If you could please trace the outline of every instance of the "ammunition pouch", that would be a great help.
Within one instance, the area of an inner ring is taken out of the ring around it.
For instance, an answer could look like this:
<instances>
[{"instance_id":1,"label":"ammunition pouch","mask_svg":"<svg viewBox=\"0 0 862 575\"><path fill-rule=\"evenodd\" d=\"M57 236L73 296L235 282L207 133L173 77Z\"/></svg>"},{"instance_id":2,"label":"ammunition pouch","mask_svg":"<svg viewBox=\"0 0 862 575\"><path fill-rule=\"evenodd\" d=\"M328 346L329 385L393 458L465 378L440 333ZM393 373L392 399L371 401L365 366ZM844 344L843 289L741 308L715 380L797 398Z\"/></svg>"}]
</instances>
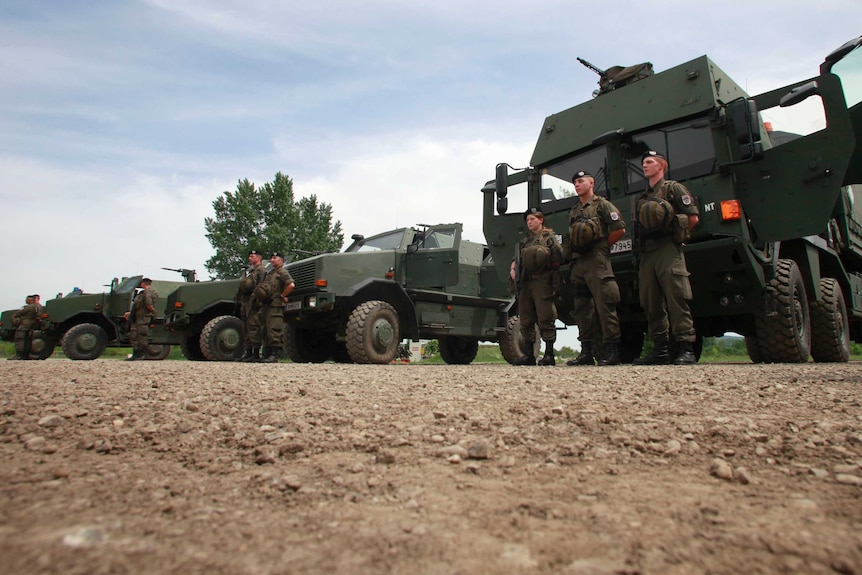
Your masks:
<instances>
[{"instance_id":1,"label":"ammunition pouch","mask_svg":"<svg viewBox=\"0 0 862 575\"><path fill-rule=\"evenodd\" d=\"M524 270L528 273L535 273L544 271L548 269L551 261L551 251L548 247L541 245L532 245L523 250L521 260Z\"/></svg>"},{"instance_id":2,"label":"ammunition pouch","mask_svg":"<svg viewBox=\"0 0 862 575\"><path fill-rule=\"evenodd\" d=\"M11 319L12 326L17 328L21 325L22 321L21 317L17 314L13 314L12 318Z\"/></svg>"}]
</instances>

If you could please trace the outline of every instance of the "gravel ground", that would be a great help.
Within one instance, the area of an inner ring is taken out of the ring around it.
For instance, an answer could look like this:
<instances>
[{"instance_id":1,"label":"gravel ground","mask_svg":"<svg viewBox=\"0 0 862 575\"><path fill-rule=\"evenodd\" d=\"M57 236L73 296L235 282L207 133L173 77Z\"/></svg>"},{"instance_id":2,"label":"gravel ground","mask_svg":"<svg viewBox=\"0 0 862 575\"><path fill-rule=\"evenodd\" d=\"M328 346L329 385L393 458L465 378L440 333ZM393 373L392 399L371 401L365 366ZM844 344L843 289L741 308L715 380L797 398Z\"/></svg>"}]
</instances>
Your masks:
<instances>
[{"instance_id":1,"label":"gravel ground","mask_svg":"<svg viewBox=\"0 0 862 575\"><path fill-rule=\"evenodd\" d=\"M296 364L259 365L201 362L52 361L0 363L0 573L133 573L174 574L401 573L458 574L559 573L579 574L862 573L862 366L858 364L558 367Z\"/></svg>"}]
</instances>

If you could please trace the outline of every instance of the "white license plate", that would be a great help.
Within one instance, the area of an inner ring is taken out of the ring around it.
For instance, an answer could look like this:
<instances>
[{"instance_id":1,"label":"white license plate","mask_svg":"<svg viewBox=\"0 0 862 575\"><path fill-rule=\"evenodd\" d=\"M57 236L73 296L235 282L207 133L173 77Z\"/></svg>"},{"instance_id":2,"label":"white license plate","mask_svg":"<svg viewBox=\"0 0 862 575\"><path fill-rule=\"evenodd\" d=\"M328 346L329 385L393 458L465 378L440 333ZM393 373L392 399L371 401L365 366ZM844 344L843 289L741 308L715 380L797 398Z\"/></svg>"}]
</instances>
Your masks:
<instances>
[{"instance_id":1,"label":"white license plate","mask_svg":"<svg viewBox=\"0 0 862 575\"><path fill-rule=\"evenodd\" d=\"M627 252L632 250L632 239L623 239L614 243L611 247L611 253L622 253Z\"/></svg>"},{"instance_id":2,"label":"white license plate","mask_svg":"<svg viewBox=\"0 0 862 575\"><path fill-rule=\"evenodd\" d=\"M293 301L295 302L290 302L286 303L285 308L286 311L290 311L297 310L301 309L302 302L300 301Z\"/></svg>"}]
</instances>

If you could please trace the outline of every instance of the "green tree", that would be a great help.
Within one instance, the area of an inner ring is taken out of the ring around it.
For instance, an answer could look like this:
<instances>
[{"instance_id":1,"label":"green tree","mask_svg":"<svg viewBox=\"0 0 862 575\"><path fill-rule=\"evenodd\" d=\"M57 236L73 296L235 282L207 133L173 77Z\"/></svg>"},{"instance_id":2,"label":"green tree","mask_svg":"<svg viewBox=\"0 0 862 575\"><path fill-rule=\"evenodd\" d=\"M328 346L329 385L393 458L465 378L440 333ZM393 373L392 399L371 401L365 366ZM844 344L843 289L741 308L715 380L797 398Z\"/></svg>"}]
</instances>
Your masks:
<instances>
[{"instance_id":1,"label":"green tree","mask_svg":"<svg viewBox=\"0 0 862 575\"><path fill-rule=\"evenodd\" d=\"M257 249L265 254L276 251L283 251L287 257L297 254L300 258L312 253L332 252L339 250L343 242L343 235L340 221L332 222L332 205L318 201L315 195L294 200L293 180L279 171L272 182L256 188L255 184L245 179L239 181L235 192L226 191L212 203L215 217L205 219L206 236L216 252L204 265L213 278L222 279L237 277L246 264L249 249Z\"/></svg>"}]
</instances>

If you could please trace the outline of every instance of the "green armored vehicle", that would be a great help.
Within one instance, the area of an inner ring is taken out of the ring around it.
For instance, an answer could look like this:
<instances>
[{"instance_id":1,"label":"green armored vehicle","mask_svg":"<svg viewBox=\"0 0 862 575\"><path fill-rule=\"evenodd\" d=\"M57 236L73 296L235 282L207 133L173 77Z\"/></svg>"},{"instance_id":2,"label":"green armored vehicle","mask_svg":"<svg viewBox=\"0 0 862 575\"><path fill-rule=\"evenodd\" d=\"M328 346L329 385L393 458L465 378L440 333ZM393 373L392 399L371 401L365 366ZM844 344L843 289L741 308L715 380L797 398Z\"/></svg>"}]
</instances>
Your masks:
<instances>
[{"instance_id":1,"label":"green armored vehicle","mask_svg":"<svg viewBox=\"0 0 862 575\"><path fill-rule=\"evenodd\" d=\"M67 357L74 360L92 360L101 356L107 347L127 347L129 343L128 335L129 325L122 315L130 309L132 300L143 276L137 275L119 280L115 278L110 285L110 291L103 293L86 293L77 289L62 297L49 300L43 306L40 329L33 334L31 357L43 360L51 355L58 344ZM147 359L160 360L168 356L171 344L176 342L163 332L164 315L160 313L155 319ZM159 309L164 301L163 297L184 282L153 280L153 287L160 295ZM14 310L4 311L0 320L0 329L3 339L12 341L14 337L14 328L10 330L6 326L11 324L7 321Z\"/></svg>"},{"instance_id":2,"label":"green armored vehicle","mask_svg":"<svg viewBox=\"0 0 862 575\"><path fill-rule=\"evenodd\" d=\"M295 282L295 290L289 295L284 312L284 351L294 362L322 362L331 359L342 362L386 364L397 357L399 343L404 339L438 339L442 359L451 364L469 364L475 358L480 341L499 342L504 357L511 362L520 356L523 343L518 337L517 318L507 315L513 298L507 292L508 280L498 278L487 246L461 239L462 225L457 223L396 229L367 238L353 235L353 242L344 252L319 255L289 264L288 268Z\"/></svg>"},{"instance_id":3,"label":"green armored vehicle","mask_svg":"<svg viewBox=\"0 0 862 575\"><path fill-rule=\"evenodd\" d=\"M495 184L484 187L484 233L501 280L508 274L508 260L524 231L523 208L537 206L547 215L546 224L563 234L569 230L568 213L576 199L571 179L576 170L587 170L596 176L595 190L615 203L627 223L627 234L612 249L612 261L621 290L622 358L629 361L640 353L646 327L645 315L638 302L636 250L633 241L635 199L647 186L640 159L647 150L656 150L669 159L668 178L683 182L696 199L701 219L684 248L694 297L691 307L698 339L695 350L698 357L703 337L735 332L744 335L751 360L762 362L848 361L850 340L862 341L862 78L862 37L850 41L826 57L818 75L752 98L705 55L655 75L650 63L604 71L585 63L602 76L593 99L545 118L529 167L510 174L506 164L499 164ZM807 135L771 132L763 118L771 119L778 111L813 110L823 127ZM561 321L574 324L570 285L557 301Z\"/></svg>"}]
</instances>

